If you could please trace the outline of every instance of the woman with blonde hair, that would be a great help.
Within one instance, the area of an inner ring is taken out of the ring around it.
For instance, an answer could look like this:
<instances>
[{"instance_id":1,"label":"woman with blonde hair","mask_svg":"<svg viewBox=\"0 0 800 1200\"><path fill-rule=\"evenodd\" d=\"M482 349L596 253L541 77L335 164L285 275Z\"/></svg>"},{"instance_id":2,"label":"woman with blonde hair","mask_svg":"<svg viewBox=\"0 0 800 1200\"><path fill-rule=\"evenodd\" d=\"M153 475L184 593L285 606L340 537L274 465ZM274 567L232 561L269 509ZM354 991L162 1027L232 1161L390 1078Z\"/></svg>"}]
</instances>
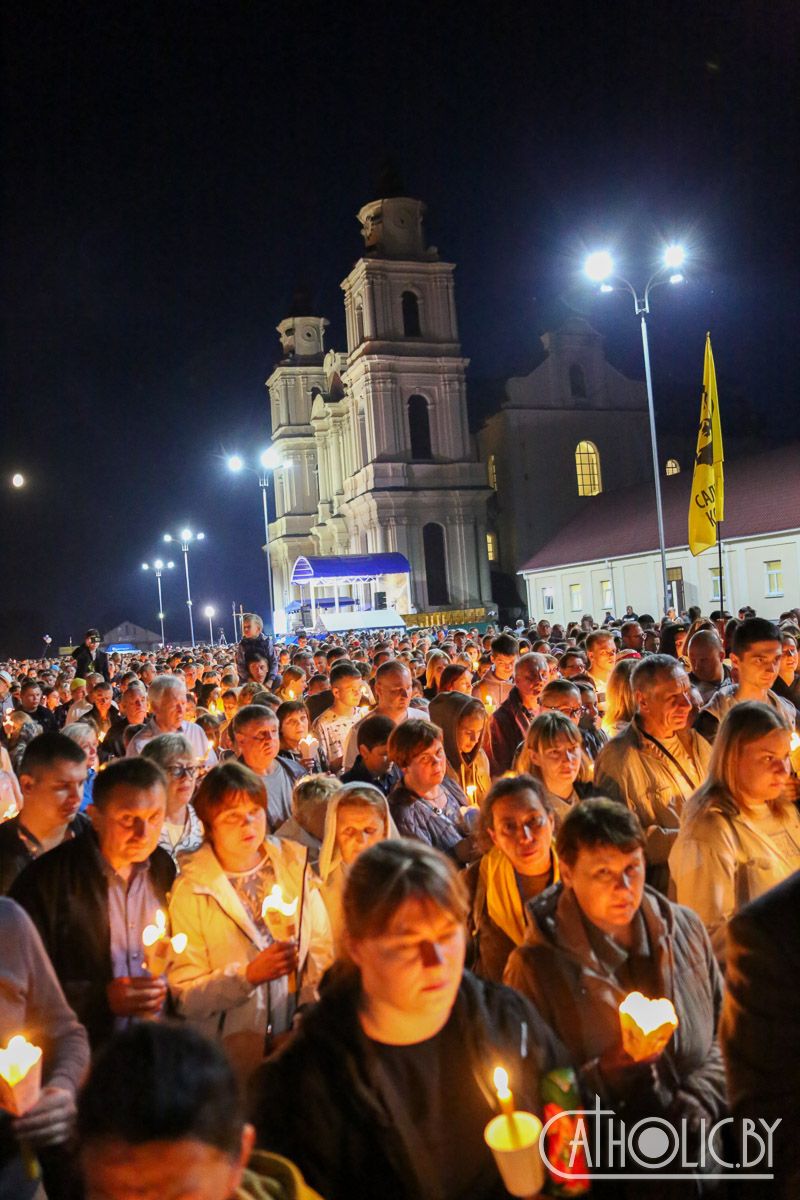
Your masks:
<instances>
[{"instance_id":1,"label":"woman with blonde hair","mask_svg":"<svg viewBox=\"0 0 800 1200\"><path fill-rule=\"evenodd\" d=\"M437 695L441 675L446 666L450 664L452 658L443 650L433 649L428 652L425 671L425 686L423 693L424 699L431 700Z\"/></svg>"},{"instance_id":2,"label":"woman with blonde hair","mask_svg":"<svg viewBox=\"0 0 800 1200\"><path fill-rule=\"evenodd\" d=\"M538 783L543 797L554 817L556 831L569 810L593 792L591 781L591 766L585 753L580 729L572 720L557 710L550 710L539 714L531 723L515 765L516 772L521 775L531 775Z\"/></svg>"},{"instance_id":3,"label":"woman with blonde hair","mask_svg":"<svg viewBox=\"0 0 800 1200\"><path fill-rule=\"evenodd\" d=\"M640 659L635 657L617 661L609 677L606 689L606 708L601 726L610 738L616 736L629 724L635 714L636 707L632 684L632 674Z\"/></svg>"},{"instance_id":4,"label":"woman with blonde hair","mask_svg":"<svg viewBox=\"0 0 800 1200\"><path fill-rule=\"evenodd\" d=\"M800 816L794 802L797 798L797 781L792 779L789 760L791 732L780 713L760 701L747 701L733 707L723 720L715 740L706 780L688 801L682 815L679 833L668 860L679 902L695 910L706 925L718 958L724 959L725 926L732 916L744 906L800 868Z\"/></svg>"}]
</instances>

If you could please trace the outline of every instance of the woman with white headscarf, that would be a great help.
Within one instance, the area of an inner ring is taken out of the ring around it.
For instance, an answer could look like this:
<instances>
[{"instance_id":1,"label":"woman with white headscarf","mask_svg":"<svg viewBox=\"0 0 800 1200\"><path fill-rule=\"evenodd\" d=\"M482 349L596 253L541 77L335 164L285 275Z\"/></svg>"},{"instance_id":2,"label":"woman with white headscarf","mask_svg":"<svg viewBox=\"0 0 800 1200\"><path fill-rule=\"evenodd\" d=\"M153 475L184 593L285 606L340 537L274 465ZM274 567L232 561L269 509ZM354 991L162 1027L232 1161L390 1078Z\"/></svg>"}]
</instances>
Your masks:
<instances>
[{"instance_id":1,"label":"woman with white headscarf","mask_svg":"<svg viewBox=\"0 0 800 1200\"><path fill-rule=\"evenodd\" d=\"M387 799L378 787L370 783L354 782L343 786L330 798L326 811L325 830L319 861L320 891L327 910L333 934L334 950L338 953L344 926L342 900L346 878L352 864L362 852L379 841L399 836L390 814Z\"/></svg>"}]
</instances>

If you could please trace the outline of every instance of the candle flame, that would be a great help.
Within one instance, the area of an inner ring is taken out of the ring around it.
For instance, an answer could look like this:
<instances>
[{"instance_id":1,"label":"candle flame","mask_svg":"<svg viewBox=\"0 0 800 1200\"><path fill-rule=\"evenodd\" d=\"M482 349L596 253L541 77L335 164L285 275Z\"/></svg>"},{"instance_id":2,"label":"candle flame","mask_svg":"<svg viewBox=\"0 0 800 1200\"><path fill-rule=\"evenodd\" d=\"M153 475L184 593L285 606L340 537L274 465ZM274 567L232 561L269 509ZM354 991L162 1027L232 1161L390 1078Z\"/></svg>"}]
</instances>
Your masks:
<instances>
[{"instance_id":1,"label":"candle flame","mask_svg":"<svg viewBox=\"0 0 800 1200\"><path fill-rule=\"evenodd\" d=\"M185 950L188 944L188 936L184 933L177 933L171 940L172 949L177 954L182 954Z\"/></svg>"},{"instance_id":2,"label":"candle flame","mask_svg":"<svg viewBox=\"0 0 800 1200\"><path fill-rule=\"evenodd\" d=\"M508 1083L508 1072L503 1068L499 1066L494 1069L493 1078L494 1086L499 1099L506 1099L511 1095Z\"/></svg>"},{"instance_id":3,"label":"candle flame","mask_svg":"<svg viewBox=\"0 0 800 1200\"><path fill-rule=\"evenodd\" d=\"M790 748L792 752L800 749L800 735L796 731L792 733L790 741Z\"/></svg>"},{"instance_id":4,"label":"candle flame","mask_svg":"<svg viewBox=\"0 0 800 1200\"><path fill-rule=\"evenodd\" d=\"M650 1000L640 992L632 992L620 1004L619 1011L632 1019L644 1034L649 1034L666 1025L677 1027L678 1022L674 1007L671 1001L666 998Z\"/></svg>"},{"instance_id":5,"label":"candle flame","mask_svg":"<svg viewBox=\"0 0 800 1200\"><path fill-rule=\"evenodd\" d=\"M145 947L150 947L166 935L166 917L164 911L160 909L156 912L154 924L147 925L143 931L142 939Z\"/></svg>"},{"instance_id":6,"label":"candle flame","mask_svg":"<svg viewBox=\"0 0 800 1200\"><path fill-rule=\"evenodd\" d=\"M42 1050L28 1042L23 1035L17 1035L11 1038L6 1049L0 1051L0 1074L9 1086L13 1087L23 1079L42 1057Z\"/></svg>"},{"instance_id":7,"label":"candle flame","mask_svg":"<svg viewBox=\"0 0 800 1200\"><path fill-rule=\"evenodd\" d=\"M291 902L285 901L280 886L276 884L264 900L262 906L262 917L266 917L269 912L276 911L286 918L294 916L297 910L298 902L298 896Z\"/></svg>"}]
</instances>

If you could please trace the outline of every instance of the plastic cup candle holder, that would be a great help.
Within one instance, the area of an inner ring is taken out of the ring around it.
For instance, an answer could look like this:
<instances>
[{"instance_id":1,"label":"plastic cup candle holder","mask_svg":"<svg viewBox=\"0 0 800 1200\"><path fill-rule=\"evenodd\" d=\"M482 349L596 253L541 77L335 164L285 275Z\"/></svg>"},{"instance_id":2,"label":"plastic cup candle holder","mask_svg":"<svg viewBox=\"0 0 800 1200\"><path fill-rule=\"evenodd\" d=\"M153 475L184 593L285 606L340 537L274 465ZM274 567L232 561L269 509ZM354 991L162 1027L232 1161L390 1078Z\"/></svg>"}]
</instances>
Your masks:
<instances>
[{"instance_id":1,"label":"plastic cup candle holder","mask_svg":"<svg viewBox=\"0 0 800 1200\"><path fill-rule=\"evenodd\" d=\"M649 999L640 992L632 992L618 1006L623 1048L634 1061L640 1062L657 1056L665 1049L677 1027L679 1022L672 1002L668 998Z\"/></svg>"},{"instance_id":2,"label":"plastic cup candle holder","mask_svg":"<svg viewBox=\"0 0 800 1200\"><path fill-rule=\"evenodd\" d=\"M188 944L188 936L184 933L179 933L172 936L168 932L165 913L160 908L156 913L154 923L146 926L143 932L142 938L145 949L145 967L152 976L159 976L164 973L171 951L178 956L184 952Z\"/></svg>"},{"instance_id":3,"label":"plastic cup candle holder","mask_svg":"<svg viewBox=\"0 0 800 1200\"><path fill-rule=\"evenodd\" d=\"M271 936L276 941L285 942L292 941L296 936L296 919L298 904L298 896L290 902L284 900L280 885L275 884L264 900L262 906L262 915Z\"/></svg>"},{"instance_id":4,"label":"plastic cup candle holder","mask_svg":"<svg viewBox=\"0 0 800 1200\"><path fill-rule=\"evenodd\" d=\"M501 1066L494 1071L494 1082L501 1114L491 1119L485 1128L484 1135L486 1143L491 1150L506 1190L514 1197L531 1197L537 1195L544 1186L545 1174L539 1146L542 1129L541 1121L532 1113L515 1109L513 1095L508 1085L508 1074Z\"/></svg>"}]
</instances>

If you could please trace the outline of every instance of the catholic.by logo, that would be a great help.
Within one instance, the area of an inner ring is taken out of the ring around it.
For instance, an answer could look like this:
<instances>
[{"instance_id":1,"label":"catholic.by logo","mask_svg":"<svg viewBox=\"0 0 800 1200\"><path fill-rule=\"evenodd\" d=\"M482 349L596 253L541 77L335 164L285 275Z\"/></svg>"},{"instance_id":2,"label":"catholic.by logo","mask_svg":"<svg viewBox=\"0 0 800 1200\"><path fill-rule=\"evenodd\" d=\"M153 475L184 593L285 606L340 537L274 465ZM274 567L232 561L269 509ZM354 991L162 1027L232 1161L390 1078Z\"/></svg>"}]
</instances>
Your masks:
<instances>
[{"instance_id":1,"label":"catholic.by logo","mask_svg":"<svg viewBox=\"0 0 800 1200\"><path fill-rule=\"evenodd\" d=\"M703 1119L690 1125L685 1117L675 1124L658 1116L647 1116L629 1125L596 1099L594 1109L560 1110L545 1123L540 1140L542 1158L555 1180L604 1179L647 1180L656 1174L662 1179L713 1179L722 1176L767 1181L775 1178L772 1172L773 1136L782 1119L774 1121L744 1119L741 1123L737 1158L733 1162L725 1144L725 1132L733 1133L734 1117L726 1117L712 1123Z\"/></svg>"}]
</instances>

